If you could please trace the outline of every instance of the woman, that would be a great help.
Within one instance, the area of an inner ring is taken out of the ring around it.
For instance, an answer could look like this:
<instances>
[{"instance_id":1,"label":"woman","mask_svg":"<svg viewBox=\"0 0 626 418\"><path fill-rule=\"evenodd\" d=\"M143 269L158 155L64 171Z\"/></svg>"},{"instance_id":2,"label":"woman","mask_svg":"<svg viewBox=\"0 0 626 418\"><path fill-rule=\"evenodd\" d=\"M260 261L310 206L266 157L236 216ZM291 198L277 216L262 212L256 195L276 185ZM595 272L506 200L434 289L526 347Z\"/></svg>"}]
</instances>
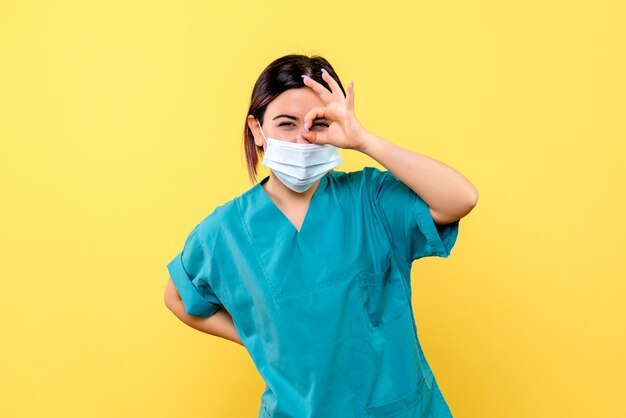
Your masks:
<instances>
[{"instance_id":1,"label":"woman","mask_svg":"<svg viewBox=\"0 0 626 418\"><path fill-rule=\"evenodd\" d=\"M205 332L244 344L266 384L258 417L396 417L443 417L452 416L421 348L412 312L410 272L412 261L425 256L447 257L457 238L459 219L468 214L477 202L477 190L464 176L442 163L388 142L363 128L354 113L354 82L349 85L346 93L332 66L321 56L286 55L272 62L261 74L254 87L244 133L249 175L254 183L259 155L271 174L239 196L218 207L191 231L181 252L167 265L171 278L166 287L165 304L184 323ZM366 153L389 171L369 167L352 173L332 170L341 163L337 147Z\"/></svg>"}]
</instances>

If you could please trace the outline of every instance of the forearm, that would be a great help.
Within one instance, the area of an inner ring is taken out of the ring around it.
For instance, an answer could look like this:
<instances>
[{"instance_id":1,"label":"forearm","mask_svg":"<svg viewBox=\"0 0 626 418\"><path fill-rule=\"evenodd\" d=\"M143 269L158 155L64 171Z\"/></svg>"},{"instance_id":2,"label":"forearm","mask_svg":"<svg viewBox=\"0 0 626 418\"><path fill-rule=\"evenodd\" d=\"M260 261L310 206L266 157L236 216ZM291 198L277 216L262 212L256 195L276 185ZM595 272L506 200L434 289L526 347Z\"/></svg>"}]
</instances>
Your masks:
<instances>
[{"instance_id":1,"label":"forearm","mask_svg":"<svg viewBox=\"0 0 626 418\"><path fill-rule=\"evenodd\" d=\"M197 330L235 342L243 346L243 344L237 332L231 316L225 309L221 308L214 314L206 318L187 314L182 301L178 293L170 289L166 290L165 303L169 310L179 319L187 325ZM170 282L167 286L170 287Z\"/></svg>"},{"instance_id":2,"label":"forearm","mask_svg":"<svg viewBox=\"0 0 626 418\"><path fill-rule=\"evenodd\" d=\"M243 346L243 344L236 330L231 316L225 309L221 308L213 315L205 318L186 314L183 307L183 312L179 318L183 322L194 329L235 342Z\"/></svg>"},{"instance_id":3,"label":"forearm","mask_svg":"<svg viewBox=\"0 0 626 418\"><path fill-rule=\"evenodd\" d=\"M478 192L471 182L460 173L443 163L426 156L401 147L375 135L365 131L363 139L363 146L358 149L378 162L421 197L428 205L432 209L438 213L449 222L461 218L471 211L478 199Z\"/></svg>"}]
</instances>

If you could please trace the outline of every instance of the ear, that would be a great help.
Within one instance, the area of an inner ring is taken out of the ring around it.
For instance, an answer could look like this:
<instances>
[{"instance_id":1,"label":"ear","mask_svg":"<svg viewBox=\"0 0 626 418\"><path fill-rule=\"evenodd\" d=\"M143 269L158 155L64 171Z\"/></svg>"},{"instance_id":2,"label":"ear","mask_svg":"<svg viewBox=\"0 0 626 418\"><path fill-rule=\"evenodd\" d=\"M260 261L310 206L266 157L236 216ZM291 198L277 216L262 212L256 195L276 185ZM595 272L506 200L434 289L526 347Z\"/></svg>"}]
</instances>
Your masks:
<instances>
[{"instance_id":1,"label":"ear","mask_svg":"<svg viewBox=\"0 0 626 418\"><path fill-rule=\"evenodd\" d=\"M262 134L256 119L252 114L247 117L247 121L248 127L251 131L253 133L254 139L255 144L260 147L264 147L265 141Z\"/></svg>"}]
</instances>

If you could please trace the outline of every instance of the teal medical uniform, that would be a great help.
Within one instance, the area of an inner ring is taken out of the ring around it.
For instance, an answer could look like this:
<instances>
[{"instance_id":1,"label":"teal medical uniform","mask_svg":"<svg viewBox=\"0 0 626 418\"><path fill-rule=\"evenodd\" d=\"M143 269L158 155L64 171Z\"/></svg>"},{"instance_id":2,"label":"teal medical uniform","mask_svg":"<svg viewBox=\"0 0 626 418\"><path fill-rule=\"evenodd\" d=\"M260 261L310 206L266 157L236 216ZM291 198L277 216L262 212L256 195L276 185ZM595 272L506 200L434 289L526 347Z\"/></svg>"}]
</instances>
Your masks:
<instances>
[{"instance_id":1,"label":"teal medical uniform","mask_svg":"<svg viewBox=\"0 0 626 418\"><path fill-rule=\"evenodd\" d=\"M266 385L261 397L259 417L288 418L344 418L383 417L387 418L450 417L451 413L421 348L412 310L410 273L412 261L425 256L447 257L456 241L459 221L444 225L435 224L424 201L390 172L371 167L355 172L333 171L322 177L313 197L299 232L262 189L269 176L239 196L218 207L191 231L182 250L167 266L188 314L207 318L223 306L231 315L236 329Z\"/></svg>"}]
</instances>

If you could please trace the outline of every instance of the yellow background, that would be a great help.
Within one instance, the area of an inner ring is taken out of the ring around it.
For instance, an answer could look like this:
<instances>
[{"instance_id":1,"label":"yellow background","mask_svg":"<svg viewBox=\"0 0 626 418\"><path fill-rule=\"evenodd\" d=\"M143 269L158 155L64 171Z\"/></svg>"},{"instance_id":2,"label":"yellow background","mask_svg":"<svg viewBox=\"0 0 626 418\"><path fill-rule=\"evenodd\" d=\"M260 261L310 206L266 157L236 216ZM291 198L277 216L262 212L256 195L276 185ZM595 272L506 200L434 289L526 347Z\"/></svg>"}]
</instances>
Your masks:
<instances>
[{"instance_id":1,"label":"yellow background","mask_svg":"<svg viewBox=\"0 0 626 418\"><path fill-rule=\"evenodd\" d=\"M0 1L0 216L2 299L0 306L0 417L168 417L256 417L264 384L243 346L193 330L177 320L162 303L168 262L176 255L193 226L214 209L250 188L243 160L241 133L253 83L269 61L288 53L321 54L330 60L345 84L354 79L356 114L367 129L395 143L445 162L467 176L479 190L479 204L461 223L458 241L449 259L426 258L413 265L414 310L423 347L454 417L626 417L626 256L625 129L626 104L625 7L618 1L581 2L532 0L523 2L477 1L294 2L290 1L208 2L118 1ZM342 150L345 172L379 164L363 155Z\"/></svg>"}]
</instances>

